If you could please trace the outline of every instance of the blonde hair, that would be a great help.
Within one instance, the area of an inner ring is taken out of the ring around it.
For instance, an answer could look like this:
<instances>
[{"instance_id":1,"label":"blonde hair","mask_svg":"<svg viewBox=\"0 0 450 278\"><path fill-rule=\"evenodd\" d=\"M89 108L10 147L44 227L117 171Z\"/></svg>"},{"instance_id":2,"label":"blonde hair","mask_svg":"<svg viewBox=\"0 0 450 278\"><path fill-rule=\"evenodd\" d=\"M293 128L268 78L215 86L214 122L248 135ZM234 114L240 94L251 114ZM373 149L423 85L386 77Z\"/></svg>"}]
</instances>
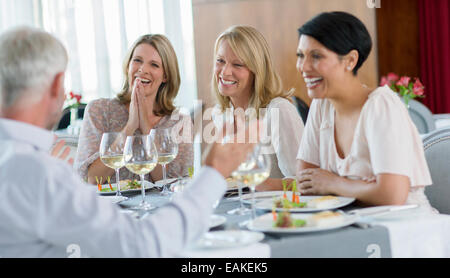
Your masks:
<instances>
[{"instance_id":1,"label":"blonde hair","mask_svg":"<svg viewBox=\"0 0 450 278\"><path fill-rule=\"evenodd\" d=\"M255 108L258 114L260 108L264 108L269 104L271 100L277 97L282 97L291 101L289 98L293 91L285 92L282 87L282 82L273 65L268 44L262 34L253 27L236 25L230 27L221 34L217 39L215 43L214 59L215 59L221 42L226 40L235 54L239 57L245 65L254 75L254 82L250 96L249 107ZM216 97L220 105L223 113L230 105L230 97L222 95L218 90L218 81L213 73L211 84L213 93Z\"/></svg>"},{"instance_id":2,"label":"blonde hair","mask_svg":"<svg viewBox=\"0 0 450 278\"><path fill-rule=\"evenodd\" d=\"M130 61L137 46L143 43L146 43L154 47L160 56L162 61L162 65L166 82L163 82L158 89L155 101L154 110L154 114L158 116L171 115L175 108L173 103L174 99L177 95L180 85L180 74L176 54L169 40L164 35L158 34L148 34L140 37L134 42L125 57L123 64L123 70L124 82L121 90L117 95L118 99L123 103L129 103L131 99L130 84L128 77L128 72Z\"/></svg>"}]
</instances>

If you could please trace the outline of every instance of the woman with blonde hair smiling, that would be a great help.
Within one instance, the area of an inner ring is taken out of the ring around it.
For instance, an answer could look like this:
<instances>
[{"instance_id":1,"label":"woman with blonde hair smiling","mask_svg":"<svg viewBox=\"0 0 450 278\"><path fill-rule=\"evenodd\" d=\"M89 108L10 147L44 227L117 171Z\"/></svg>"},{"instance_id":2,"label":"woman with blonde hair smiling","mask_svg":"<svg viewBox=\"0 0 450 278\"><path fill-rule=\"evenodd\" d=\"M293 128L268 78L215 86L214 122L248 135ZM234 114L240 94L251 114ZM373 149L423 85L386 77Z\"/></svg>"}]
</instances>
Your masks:
<instances>
[{"instance_id":1,"label":"woman with blonde hair smiling","mask_svg":"<svg viewBox=\"0 0 450 278\"><path fill-rule=\"evenodd\" d=\"M75 166L81 176L87 179L89 183L95 183L95 177L103 177L103 180L110 175L115 182L114 170L105 166L99 158L99 147L102 134L106 132L121 132L128 136L136 134L149 134L151 129L162 128L171 128L179 124L192 130L192 123L190 117L180 113L173 103L175 97L177 96L180 84L180 76L176 54L170 42L164 35L156 34L142 35L136 40L129 50L124 60L123 69L124 82L122 89L115 99L98 99L89 103L86 108L78 146L78 152L76 157ZM189 167L193 166L193 148L192 141L180 143L177 157L167 166L168 176L186 175ZM159 164L150 174L150 180L155 181L162 179L162 168ZM123 167L120 171L120 179L140 179L135 175Z\"/></svg>"},{"instance_id":2,"label":"woman with blonde hair smiling","mask_svg":"<svg viewBox=\"0 0 450 278\"><path fill-rule=\"evenodd\" d=\"M218 101L213 118L217 126L221 126L225 122L234 123L234 130L238 130L235 119L237 110L248 111L252 108L258 114L261 108L267 108L267 116L268 129L265 133L270 137L270 144L268 148L272 162L271 176L263 184L257 187L257 190L264 190L273 184L281 184L281 177L295 175L295 155L299 146L304 125L295 107L290 101L290 92L283 91L281 80L274 68L271 57L268 44L262 34L254 28L249 26L232 26L222 33L216 40L214 57L215 61L212 82L213 92Z\"/></svg>"}]
</instances>

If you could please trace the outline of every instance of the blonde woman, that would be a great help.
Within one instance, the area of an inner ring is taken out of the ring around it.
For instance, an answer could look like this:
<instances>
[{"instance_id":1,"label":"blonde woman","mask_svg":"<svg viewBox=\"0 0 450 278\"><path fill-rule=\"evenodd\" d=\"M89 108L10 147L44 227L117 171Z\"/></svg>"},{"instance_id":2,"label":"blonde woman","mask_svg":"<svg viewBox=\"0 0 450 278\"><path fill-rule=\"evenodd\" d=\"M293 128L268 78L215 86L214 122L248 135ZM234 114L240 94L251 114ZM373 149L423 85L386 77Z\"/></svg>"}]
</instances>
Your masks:
<instances>
[{"instance_id":1,"label":"blonde woman","mask_svg":"<svg viewBox=\"0 0 450 278\"><path fill-rule=\"evenodd\" d=\"M192 123L190 117L180 114L173 104L174 99L177 95L180 84L180 76L176 54L170 42L165 36L158 34L144 35L137 39L128 52L124 60L123 71L124 81L123 88L116 98L94 100L87 105L79 140L78 151L75 162L75 166L80 175L90 183L95 183L95 177L102 177L105 181L107 176L111 176L111 181L115 181L114 170L105 166L99 158L99 146L103 132L122 132L128 136L136 134L149 134L151 129L160 128L169 128L179 124L192 130ZM192 141L180 143L177 157L167 167L167 177L174 177L187 174L187 169L193 165L193 148ZM150 180L155 181L162 179L162 170L159 164L150 174ZM140 179L123 167L120 171L120 179Z\"/></svg>"},{"instance_id":2,"label":"blonde woman","mask_svg":"<svg viewBox=\"0 0 450 278\"><path fill-rule=\"evenodd\" d=\"M213 115L213 119L217 126L221 126L225 121L235 123L236 110L246 111L250 108L254 108L257 113L263 108L267 108L268 129L265 133L270 136L269 152L272 160L272 166L270 178L265 183L258 186L256 190L268 190L273 186L281 183L280 177L289 176L294 176L296 169L296 156L304 126L295 106L290 101L290 93L283 90L281 81L273 65L268 45L262 34L253 27L245 26L232 26L221 34L216 40L214 57L215 61L212 82L213 92L218 101L216 112Z\"/></svg>"}]
</instances>

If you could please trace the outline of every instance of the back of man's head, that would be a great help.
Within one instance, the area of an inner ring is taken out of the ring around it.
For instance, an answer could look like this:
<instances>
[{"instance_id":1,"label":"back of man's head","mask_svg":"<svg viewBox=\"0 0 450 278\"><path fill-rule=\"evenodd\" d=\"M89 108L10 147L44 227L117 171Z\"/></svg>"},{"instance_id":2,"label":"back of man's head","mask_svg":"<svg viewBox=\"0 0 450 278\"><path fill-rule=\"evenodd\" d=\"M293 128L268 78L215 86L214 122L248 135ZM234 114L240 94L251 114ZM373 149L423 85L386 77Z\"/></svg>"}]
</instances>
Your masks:
<instances>
[{"instance_id":1,"label":"back of man's head","mask_svg":"<svg viewBox=\"0 0 450 278\"><path fill-rule=\"evenodd\" d=\"M68 60L67 52L61 42L53 36L47 32L29 27L19 27L6 32L0 35L0 107L5 108L10 108L19 103L31 104L38 101L42 98L42 93L51 83L56 74L65 71Z\"/></svg>"}]
</instances>

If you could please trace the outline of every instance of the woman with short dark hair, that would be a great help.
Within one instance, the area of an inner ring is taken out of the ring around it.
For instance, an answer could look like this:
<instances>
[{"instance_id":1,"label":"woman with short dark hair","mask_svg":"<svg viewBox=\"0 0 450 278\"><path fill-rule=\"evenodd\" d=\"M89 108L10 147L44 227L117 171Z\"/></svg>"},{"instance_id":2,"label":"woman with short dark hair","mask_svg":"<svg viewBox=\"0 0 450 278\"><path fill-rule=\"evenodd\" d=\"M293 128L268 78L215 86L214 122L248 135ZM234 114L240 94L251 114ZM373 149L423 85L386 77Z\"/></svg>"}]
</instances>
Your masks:
<instances>
[{"instance_id":1,"label":"woman with short dark hair","mask_svg":"<svg viewBox=\"0 0 450 278\"><path fill-rule=\"evenodd\" d=\"M425 158L421 140L404 104L396 94L386 86L372 89L361 83L357 75L359 69L369 55L372 45L370 35L362 22L352 15L344 12L326 12L318 15L299 28L299 37L297 68L305 80L309 96L313 99L297 158L299 162L297 177L301 194L310 195L334 195L352 197L365 204L372 205L389 205L418 204L432 209L424 193L424 187L432 183Z\"/></svg>"}]
</instances>

